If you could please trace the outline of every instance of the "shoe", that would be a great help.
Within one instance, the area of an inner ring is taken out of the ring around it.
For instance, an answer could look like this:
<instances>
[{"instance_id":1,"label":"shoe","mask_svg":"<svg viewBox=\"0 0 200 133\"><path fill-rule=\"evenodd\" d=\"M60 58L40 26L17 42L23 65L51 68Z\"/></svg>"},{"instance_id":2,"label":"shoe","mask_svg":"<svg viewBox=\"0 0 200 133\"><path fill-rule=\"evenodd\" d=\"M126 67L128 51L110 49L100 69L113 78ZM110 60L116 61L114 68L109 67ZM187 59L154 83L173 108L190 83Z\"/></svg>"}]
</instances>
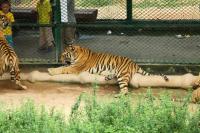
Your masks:
<instances>
[{"instance_id":1,"label":"shoe","mask_svg":"<svg viewBox=\"0 0 200 133\"><path fill-rule=\"evenodd\" d=\"M52 42L52 46L55 47L56 45L54 41L50 41Z\"/></svg>"},{"instance_id":2,"label":"shoe","mask_svg":"<svg viewBox=\"0 0 200 133\"><path fill-rule=\"evenodd\" d=\"M43 45L37 49L40 51L42 51L47 49L48 48L44 45Z\"/></svg>"},{"instance_id":3,"label":"shoe","mask_svg":"<svg viewBox=\"0 0 200 133\"><path fill-rule=\"evenodd\" d=\"M48 46L45 50L44 52L47 53L52 52L54 47L55 46L50 45L52 46Z\"/></svg>"}]
</instances>

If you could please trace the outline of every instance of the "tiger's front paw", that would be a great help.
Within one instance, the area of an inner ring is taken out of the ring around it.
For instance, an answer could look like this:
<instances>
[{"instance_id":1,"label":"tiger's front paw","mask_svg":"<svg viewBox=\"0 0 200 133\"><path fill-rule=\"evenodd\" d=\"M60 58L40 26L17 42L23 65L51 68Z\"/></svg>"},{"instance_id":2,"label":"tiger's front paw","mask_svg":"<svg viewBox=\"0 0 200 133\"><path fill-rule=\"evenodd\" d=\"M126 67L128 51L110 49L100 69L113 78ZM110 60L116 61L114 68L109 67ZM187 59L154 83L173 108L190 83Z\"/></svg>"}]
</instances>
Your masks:
<instances>
[{"instance_id":1,"label":"tiger's front paw","mask_svg":"<svg viewBox=\"0 0 200 133\"><path fill-rule=\"evenodd\" d=\"M54 75L60 74L60 72L59 74L56 68L48 68L48 70L49 74L53 76Z\"/></svg>"},{"instance_id":2,"label":"tiger's front paw","mask_svg":"<svg viewBox=\"0 0 200 133\"><path fill-rule=\"evenodd\" d=\"M19 89L22 90L27 90L29 88L27 86L21 85Z\"/></svg>"},{"instance_id":3,"label":"tiger's front paw","mask_svg":"<svg viewBox=\"0 0 200 133\"><path fill-rule=\"evenodd\" d=\"M18 89L21 90L27 90L29 88L27 86L23 85L20 81L16 81L17 86L18 84Z\"/></svg>"}]
</instances>

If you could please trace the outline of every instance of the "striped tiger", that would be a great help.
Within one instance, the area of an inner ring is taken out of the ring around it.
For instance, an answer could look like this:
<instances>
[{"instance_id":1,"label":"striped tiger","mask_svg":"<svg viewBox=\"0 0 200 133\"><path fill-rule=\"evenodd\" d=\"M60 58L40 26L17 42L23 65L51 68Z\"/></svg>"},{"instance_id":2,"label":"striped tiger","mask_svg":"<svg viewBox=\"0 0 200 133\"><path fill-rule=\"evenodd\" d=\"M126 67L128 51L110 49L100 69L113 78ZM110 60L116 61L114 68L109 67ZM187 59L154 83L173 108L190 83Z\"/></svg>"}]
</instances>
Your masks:
<instances>
[{"instance_id":1,"label":"striped tiger","mask_svg":"<svg viewBox=\"0 0 200 133\"><path fill-rule=\"evenodd\" d=\"M20 74L19 65L19 60L15 52L11 46L8 43L5 38L3 33L3 29L8 25L8 20L6 16L2 15L0 15L0 76L4 74L5 72L10 71L11 79L11 81L15 81L15 84L21 89L27 89L27 87L21 84L20 79L19 72Z\"/></svg>"},{"instance_id":2,"label":"striped tiger","mask_svg":"<svg viewBox=\"0 0 200 133\"><path fill-rule=\"evenodd\" d=\"M128 85L131 78L135 73L139 73L143 75L150 75L150 74L146 72L130 59L129 58L115 55L101 53L97 53L90 50L91 49L81 47L77 45L75 46L70 45L65 48L63 54L62 52L61 59L62 63L71 63L69 64L71 65L62 67L54 68L49 68L48 71L50 75L65 74L72 74L79 73L85 71L87 71L92 74L97 74L106 76L105 80L113 79L112 78L116 77L120 88L120 93L125 94L129 93L128 92ZM160 75L164 77L164 80L168 81L168 77L164 75ZM109 72L111 74L105 74L105 72Z\"/></svg>"}]
</instances>

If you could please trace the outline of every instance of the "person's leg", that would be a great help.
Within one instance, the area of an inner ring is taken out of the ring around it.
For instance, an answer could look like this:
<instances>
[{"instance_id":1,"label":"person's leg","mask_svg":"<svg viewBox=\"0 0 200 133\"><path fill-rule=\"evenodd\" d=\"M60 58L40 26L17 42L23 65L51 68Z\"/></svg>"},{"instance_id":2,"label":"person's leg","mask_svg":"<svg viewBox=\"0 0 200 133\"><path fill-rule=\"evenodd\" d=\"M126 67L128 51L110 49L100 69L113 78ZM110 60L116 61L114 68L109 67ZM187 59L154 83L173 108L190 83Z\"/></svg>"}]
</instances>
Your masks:
<instances>
[{"instance_id":1,"label":"person's leg","mask_svg":"<svg viewBox=\"0 0 200 133\"><path fill-rule=\"evenodd\" d=\"M45 34L47 41L46 39L47 43L48 48L49 47L53 47L54 45L54 40L52 31L52 27L45 27Z\"/></svg>"},{"instance_id":2,"label":"person's leg","mask_svg":"<svg viewBox=\"0 0 200 133\"><path fill-rule=\"evenodd\" d=\"M53 35L52 31L52 27L45 27L45 34L47 45L47 50L46 48L47 51L45 52L51 52L52 51L54 46L55 46Z\"/></svg>"},{"instance_id":3,"label":"person's leg","mask_svg":"<svg viewBox=\"0 0 200 133\"><path fill-rule=\"evenodd\" d=\"M45 27L40 27L39 31L40 29L39 34L39 50L43 50L46 49L46 42L47 44L46 40L45 31Z\"/></svg>"},{"instance_id":4,"label":"person's leg","mask_svg":"<svg viewBox=\"0 0 200 133\"><path fill-rule=\"evenodd\" d=\"M72 26L68 27L65 27L63 32L64 42L65 45L69 45L74 43L75 41L75 37L76 27Z\"/></svg>"},{"instance_id":5,"label":"person's leg","mask_svg":"<svg viewBox=\"0 0 200 133\"><path fill-rule=\"evenodd\" d=\"M12 35L6 35L5 37L9 45L13 48L14 48L14 45Z\"/></svg>"}]
</instances>

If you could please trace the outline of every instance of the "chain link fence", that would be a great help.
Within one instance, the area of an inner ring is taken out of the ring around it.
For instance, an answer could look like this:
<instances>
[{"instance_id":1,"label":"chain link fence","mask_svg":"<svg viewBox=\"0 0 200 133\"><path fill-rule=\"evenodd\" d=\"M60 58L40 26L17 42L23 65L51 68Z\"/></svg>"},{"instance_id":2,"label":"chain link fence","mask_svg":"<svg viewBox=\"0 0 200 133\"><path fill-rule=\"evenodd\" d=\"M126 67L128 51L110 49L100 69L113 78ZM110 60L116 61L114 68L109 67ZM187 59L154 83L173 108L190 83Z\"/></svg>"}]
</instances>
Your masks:
<instances>
[{"instance_id":1,"label":"chain link fence","mask_svg":"<svg viewBox=\"0 0 200 133\"><path fill-rule=\"evenodd\" d=\"M53 7L54 1L41 0L10 0L11 6L11 12L13 13L15 20L13 24L13 35L15 46L14 48L22 63L26 63L30 64L35 63L43 64L50 63L56 63L58 53L56 51L56 47L58 47L55 43L55 37L52 35L55 33L54 16L53 17L54 11L54 5ZM1 2L4 3L4 1Z\"/></svg>"},{"instance_id":2,"label":"chain link fence","mask_svg":"<svg viewBox=\"0 0 200 133\"><path fill-rule=\"evenodd\" d=\"M200 1L198 0L133 0L133 18L136 19L159 19L163 20L184 19L194 19L198 20L200 18L200 14L199 13L200 9L199 7Z\"/></svg>"},{"instance_id":3,"label":"chain link fence","mask_svg":"<svg viewBox=\"0 0 200 133\"><path fill-rule=\"evenodd\" d=\"M16 50L23 63L27 62L34 63L39 61L41 63L58 63L59 56L64 46L73 43L78 43L82 46L87 47L95 51L102 52L106 52L129 57L139 63L148 64L173 64L198 65L200 62L199 58L200 46L200 35L199 31L200 23L200 0L54 0L50 1L52 10L52 23L47 26L52 27L56 45L51 52L38 52L40 31L40 27L45 25L38 24L36 8L39 0L11 0L12 6L11 12L13 12L16 20L13 25L14 35L14 40L16 44Z\"/></svg>"},{"instance_id":4,"label":"chain link fence","mask_svg":"<svg viewBox=\"0 0 200 133\"><path fill-rule=\"evenodd\" d=\"M103 52L107 52L115 54L129 57L140 63L147 64L200 64L199 57L200 46L199 44L200 38L198 30L194 30L194 26L199 26L200 11L199 6L200 1L196 0L126 0L95 0L91 1L87 0L82 0L80 1L76 1L76 9L94 9L98 10L97 16L96 23L101 22L104 24L101 28L101 30L92 28L88 29L81 28L80 34L82 33L78 41L82 45L90 48L96 51Z\"/></svg>"}]
</instances>

